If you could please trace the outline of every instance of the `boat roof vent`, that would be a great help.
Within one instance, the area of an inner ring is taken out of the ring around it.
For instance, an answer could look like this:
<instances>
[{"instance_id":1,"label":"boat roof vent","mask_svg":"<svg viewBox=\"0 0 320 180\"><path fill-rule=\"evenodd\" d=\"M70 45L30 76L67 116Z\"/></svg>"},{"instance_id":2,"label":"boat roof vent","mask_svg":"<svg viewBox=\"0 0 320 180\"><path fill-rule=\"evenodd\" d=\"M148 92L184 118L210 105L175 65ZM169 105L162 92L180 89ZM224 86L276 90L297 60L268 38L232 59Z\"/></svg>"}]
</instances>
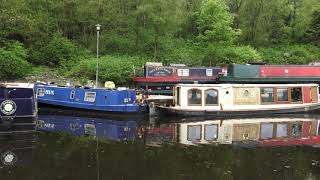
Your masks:
<instances>
[{"instance_id":1,"label":"boat roof vent","mask_svg":"<svg viewBox=\"0 0 320 180\"><path fill-rule=\"evenodd\" d=\"M146 61L145 66L163 66L163 64L162 63L154 62L147 62Z\"/></svg>"},{"instance_id":2,"label":"boat roof vent","mask_svg":"<svg viewBox=\"0 0 320 180\"><path fill-rule=\"evenodd\" d=\"M115 89L115 83L112 81L106 81L105 84L104 88L105 87L107 89Z\"/></svg>"},{"instance_id":3,"label":"boat roof vent","mask_svg":"<svg viewBox=\"0 0 320 180\"><path fill-rule=\"evenodd\" d=\"M175 67L186 67L186 65L184 64L170 64L170 66Z\"/></svg>"}]
</instances>

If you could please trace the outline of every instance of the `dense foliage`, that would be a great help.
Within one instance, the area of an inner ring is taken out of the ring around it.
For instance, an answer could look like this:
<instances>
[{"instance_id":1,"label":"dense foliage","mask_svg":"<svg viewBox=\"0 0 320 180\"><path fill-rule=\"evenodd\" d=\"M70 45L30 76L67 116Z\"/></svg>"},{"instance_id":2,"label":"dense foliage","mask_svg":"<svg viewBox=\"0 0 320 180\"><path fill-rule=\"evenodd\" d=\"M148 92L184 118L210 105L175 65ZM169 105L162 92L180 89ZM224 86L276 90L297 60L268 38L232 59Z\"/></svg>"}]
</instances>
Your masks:
<instances>
[{"instance_id":1,"label":"dense foliage","mask_svg":"<svg viewBox=\"0 0 320 180\"><path fill-rule=\"evenodd\" d=\"M139 71L144 64L145 60L139 57L127 56L112 56L106 55L108 56L104 56L98 60L99 64L99 79L101 80L108 81L106 80L113 81L119 83L125 83L130 81L133 76L140 74L141 76L141 71ZM78 62L71 64L72 68L70 66L66 66L62 71L65 70L65 75L70 77L71 76L82 77L83 83L91 79L95 79L96 72L97 58L86 58L88 59L83 59ZM71 71L67 71L67 69L71 69Z\"/></svg>"},{"instance_id":2,"label":"dense foliage","mask_svg":"<svg viewBox=\"0 0 320 180\"><path fill-rule=\"evenodd\" d=\"M112 79L116 81L123 82L116 73L125 72L134 64L139 64L143 61L158 61L166 63L182 63L199 66L229 63L245 63L255 61L262 61L278 64L303 64L319 60L320 42L320 0L165 0L98 0L11 0L0 3L0 38L5 41L18 41L27 49L22 59L27 60L34 65L43 65L68 71L65 75L87 79L93 78L94 64L92 59L95 55L96 47L96 35L95 24L101 24L100 39L100 53L102 66L101 77L103 81ZM112 63L118 64L119 69L113 68L107 64L109 58ZM9 76L15 78L20 77L22 73L18 75ZM127 80L131 78L127 76L123 79ZM115 59L122 59L118 63ZM2 51L6 48L1 45Z\"/></svg>"},{"instance_id":3,"label":"dense foliage","mask_svg":"<svg viewBox=\"0 0 320 180\"><path fill-rule=\"evenodd\" d=\"M0 79L5 79L10 80L23 77L25 75L30 71L30 64L26 61L27 56L27 52L26 50L21 43L13 42L6 42L3 48L0 48Z\"/></svg>"}]
</instances>

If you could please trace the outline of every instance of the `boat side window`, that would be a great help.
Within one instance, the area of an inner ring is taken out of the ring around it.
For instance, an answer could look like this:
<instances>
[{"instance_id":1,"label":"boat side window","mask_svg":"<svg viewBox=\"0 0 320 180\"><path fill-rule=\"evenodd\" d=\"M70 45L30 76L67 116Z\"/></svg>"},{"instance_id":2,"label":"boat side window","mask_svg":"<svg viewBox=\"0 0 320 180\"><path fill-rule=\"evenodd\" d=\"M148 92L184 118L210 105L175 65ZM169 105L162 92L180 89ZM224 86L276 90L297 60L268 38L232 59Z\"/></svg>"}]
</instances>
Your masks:
<instances>
[{"instance_id":1,"label":"boat side window","mask_svg":"<svg viewBox=\"0 0 320 180\"><path fill-rule=\"evenodd\" d=\"M179 107L180 105L180 87L177 87L176 90L176 103Z\"/></svg>"},{"instance_id":2,"label":"boat side window","mask_svg":"<svg viewBox=\"0 0 320 180\"><path fill-rule=\"evenodd\" d=\"M300 137L301 135L302 128L302 124L300 123L293 123L291 126L291 136L294 137Z\"/></svg>"},{"instance_id":3,"label":"boat side window","mask_svg":"<svg viewBox=\"0 0 320 180\"><path fill-rule=\"evenodd\" d=\"M38 88L37 91L37 96L41 97L45 95L45 89L43 88Z\"/></svg>"},{"instance_id":4,"label":"boat side window","mask_svg":"<svg viewBox=\"0 0 320 180\"><path fill-rule=\"evenodd\" d=\"M204 139L208 141L213 141L217 140L218 136L218 125L216 124L207 124L206 126L205 124L204 131L205 131L204 134Z\"/></svg>"},{"instance_id":5,"label":"boat side window","mask_svg":"<svg viewBox=\"0 0 320 180\"><path fill-rule=\"evenodd\" d=\"M274 125L271 123L262 123L261 126L261 131L260 138L263 139L271 139L273 136L273 129Z\"/></svg>"},{"instance_id":6,"label":"boat side window","mask_svg":"<svg viewBox=\"0 0 320 180\"><path fill-rule=\"evenodd\" d=\"M205 91L205 105L218 105L218 91L214 89L209 89Z\"/></svg>"},{"instance_id":7,"label":"boat side window","mask_svg":"<svg viewBox=\"0 0 320 180\"><path fill-rule=\"evenodd\" d=\"M288 102L289 100L288 92L288 88L278 88L276 89L277 95L277 101L280 102Z\"/></svg>"},{"instance_id":8,"label":"boat side window","mask_svg":"<svg viewBox=\"0 0 320 180\"><path fill-rule=\"evenodd\" d=\"M189 69L177 69L177 72L178 76L189 76Z\"/></svg>"},{"instance_id":9,"label":"boat side window","mask_svg":"<svg viewBox=\"0 0 320 180\"><path fill-rule=\"evenodd\" d=\"M188 105L201 105L202 103L202 93L200 89L191 89L189 90L188 91Z\"/></svg>"},{"instance_id":10,"label":"boat side window","mask_svg":"<svg viewBox=\"0 0 320 180\"><path fill-rule=\"evenodd\" d=\"M95 125L91 124L84 124L85 135L90 136L96 136L96 129Z\"/></svg>"},{"instance_id":11,"label":"boat side window","mask_svg":"<svg viewBox=\"0 0 320 180\"><path fill-rule=\"evenodd\" d=\"M91 102L95 102L96 94L96 92L85 92L85 94L84 101Z\"/></svg>"},{"instance_id":12,"label":"boat side window","mask_svg":"<svg viewBox=\"0 0 320 180\"><path fill-rule=\"evenodd\" d=\"M202 125L188 125L187 128L188 129L187 132L187 140L190 141L200 141L201 139L201 133Z\"/></svg>"},{"instance_id":13,"label":"boat side window","mask_svg":"<svg viewBox=\"0 0 320 180\"><path fill-rule=\"evenodd\" d=\"M295 103L302 102L302 88L300 87L294 87L292 88L291 89L291 102Z\"/></svg>"},{"instance_id":14,"label":"boat side window","mask_svg":"<svg viewBox=\"0 0 320 180\"><path fill-rule=\"evenodd\" d=\"M75 90L72 90L70 94L70 99L74 99L75 95Z\"/></svg>"},{"instance_id":15,"label":"boat side window","mask_svg":"<svg viewBox=\"0 0 320 180\"><path fill-rule=\"evenodd\" d=\"M278 123L277 126L276 136L277 138L282 137L287 137L288 135L288 124L286 123Z\"/></svg>"},{"instance_id":16,"label":"boat side window","mask_svg":"<svg viewBox=\"0 0 320 180\"><path fill-rule=\"evenodd\" d=\"M260 90L261 102L264 103L270 103L274 102L274 97L273 88L261 88Z\"/></svg>"}]
</instances>

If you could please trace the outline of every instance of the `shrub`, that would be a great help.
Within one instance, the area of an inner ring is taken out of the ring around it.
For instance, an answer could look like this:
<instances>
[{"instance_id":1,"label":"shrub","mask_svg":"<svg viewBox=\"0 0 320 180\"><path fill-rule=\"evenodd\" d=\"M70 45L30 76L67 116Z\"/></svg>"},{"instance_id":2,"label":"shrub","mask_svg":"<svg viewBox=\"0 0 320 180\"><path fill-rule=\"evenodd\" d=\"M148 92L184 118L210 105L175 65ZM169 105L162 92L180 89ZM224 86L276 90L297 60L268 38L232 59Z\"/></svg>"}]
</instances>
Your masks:
<instances>
[{"instance_id":1,"label":"shrub","mask_svg":"<svg viewBox=\"0 0 320 180\"><path fill-rule=\"evenodd\" d=\"M256 50L249 46L233 46L213 45L209 45L204 51L205 56L202 64L207 66L210 65L210 66L219 64L223 64L240 63L257 62L261 61L261 57L259 53Z\"/></svg>"},{"instance_id":2,"label":"shrub","mask_svg":"<svg viewBox=\"0 0 320 180\"><path fill-rule=\"evenodd\" d=\"M10 42L9 44L8 42L4 48L0 48L0 79L3 80L11 80L24 77L31 70L31 66L27 61L27 51L23 46L21 43L15 42Z\"/></svg>"},{"instance_id":3,"label":"shrub","mask_svg":"<svg viewBox=\"0 0 320 180\"><path fill-rule=\"evenodd\" d=\"M102 82L109 81L113 81L117 84L124 84L130 81L134 76L138 69L141 69L145 62L145 59L139 57L121 56L104 56L99 58L99 81ZM96 66L97 58L90 58L88 59L82 59L69 70L66 75L70 77L77 77L81 79L90 80L88 79L94 80L96 72Z\"/></svg>"}]
</instances>

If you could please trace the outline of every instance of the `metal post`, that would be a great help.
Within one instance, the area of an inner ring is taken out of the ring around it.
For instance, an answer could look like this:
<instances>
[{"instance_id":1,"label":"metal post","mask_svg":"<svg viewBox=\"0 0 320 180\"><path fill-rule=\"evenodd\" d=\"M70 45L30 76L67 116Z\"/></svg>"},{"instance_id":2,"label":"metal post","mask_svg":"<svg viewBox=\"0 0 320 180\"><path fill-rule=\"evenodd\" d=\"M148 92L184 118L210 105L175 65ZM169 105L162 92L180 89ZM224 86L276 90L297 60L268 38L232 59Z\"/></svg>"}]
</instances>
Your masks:
<instances>
[{"instance_id":1,"label":"metal post","mask_svg":"<svg viewBox=\"0 0 320 180\"><path fill-rule=\"evenodd\" d=\"M101 25L99 24L96 25L97 35L97 45L96 56L97 60L96 65L96 88L98 88L98 81L99 65L99 33Z\"/></svg>"}]
</instances>

